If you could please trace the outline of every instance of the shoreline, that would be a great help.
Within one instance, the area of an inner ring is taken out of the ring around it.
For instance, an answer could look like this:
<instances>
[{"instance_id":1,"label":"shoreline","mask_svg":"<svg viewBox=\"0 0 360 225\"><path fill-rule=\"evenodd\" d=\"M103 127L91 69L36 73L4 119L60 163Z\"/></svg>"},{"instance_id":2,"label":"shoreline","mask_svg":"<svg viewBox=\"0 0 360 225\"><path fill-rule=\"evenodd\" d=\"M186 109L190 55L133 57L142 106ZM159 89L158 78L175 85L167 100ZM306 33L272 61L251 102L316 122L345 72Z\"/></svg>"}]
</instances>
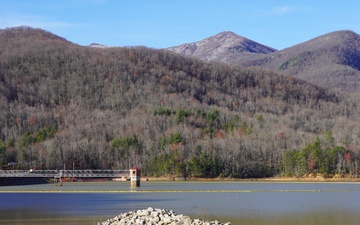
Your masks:
<instances>
[{"instance_id":1,"label":"shoreline","mask_svg":"<svg viewBox=\"0 0 360 225\"><path fill-rule=\"evenodd\" d=\"M303 177L299 178L293 177L279 177L257 178L203 178L189 178L185 179L182 177L142 177L140 182L155 181L164 181L187 182L197 182L195 181L204 182L360 182L360 178L337 177L330 178L318 177Z\"/></svg>"}]
</instances>

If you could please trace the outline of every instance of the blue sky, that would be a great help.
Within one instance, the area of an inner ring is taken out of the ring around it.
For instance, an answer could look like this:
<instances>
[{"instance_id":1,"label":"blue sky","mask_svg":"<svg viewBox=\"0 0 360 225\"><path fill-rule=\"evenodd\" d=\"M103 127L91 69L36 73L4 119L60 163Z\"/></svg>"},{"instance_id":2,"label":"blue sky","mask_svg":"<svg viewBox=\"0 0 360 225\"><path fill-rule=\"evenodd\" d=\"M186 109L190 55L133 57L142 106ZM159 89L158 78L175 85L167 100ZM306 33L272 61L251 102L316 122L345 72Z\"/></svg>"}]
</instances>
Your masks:
<instances>
[{"instance_id":1,"label":"blue sky","mask_svg":"<svg viewBox=\"0 0 360 225\"><path fill-rule=\"evenodd\" d=\"M200 40L224 31L232 31L242 36L280 50L329 32L340 30L350 30L360 33L360 0L303 0L299 1L281 0L225 0L221 1L209 0L82 0L0 0L0 29L4 28L25 25L46 30L65 38L70 41L82 45L88 45L92 43L98 43L110 46L128 46L141 45L156 48L163 48Z\"/></svg>"}]
</instances>

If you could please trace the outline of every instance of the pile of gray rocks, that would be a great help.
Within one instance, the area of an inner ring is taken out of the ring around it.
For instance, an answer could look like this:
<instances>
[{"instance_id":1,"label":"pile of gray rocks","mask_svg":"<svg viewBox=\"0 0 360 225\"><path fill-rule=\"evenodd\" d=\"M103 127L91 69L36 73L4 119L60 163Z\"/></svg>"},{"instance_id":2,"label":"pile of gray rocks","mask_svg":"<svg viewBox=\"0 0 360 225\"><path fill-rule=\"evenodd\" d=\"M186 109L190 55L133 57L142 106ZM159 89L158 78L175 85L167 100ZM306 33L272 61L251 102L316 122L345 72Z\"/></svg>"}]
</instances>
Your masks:
<instances>
[{"instance_id":1,"label":"pile of gray rocks","mask_svg":"<svg viewBox=\"0 0 360 225\"><path fill-rule=\"evenodd\" d=\"M121 214L117 216L102 223L102 225L230 225L230 223L226 223L224 224L217 221L204 221L200 219L192 219L188 216L180 214L178 215L171 210L163 209L158 209L148 208L148 209L133 211Z\"/></svg>"}]
</instances>

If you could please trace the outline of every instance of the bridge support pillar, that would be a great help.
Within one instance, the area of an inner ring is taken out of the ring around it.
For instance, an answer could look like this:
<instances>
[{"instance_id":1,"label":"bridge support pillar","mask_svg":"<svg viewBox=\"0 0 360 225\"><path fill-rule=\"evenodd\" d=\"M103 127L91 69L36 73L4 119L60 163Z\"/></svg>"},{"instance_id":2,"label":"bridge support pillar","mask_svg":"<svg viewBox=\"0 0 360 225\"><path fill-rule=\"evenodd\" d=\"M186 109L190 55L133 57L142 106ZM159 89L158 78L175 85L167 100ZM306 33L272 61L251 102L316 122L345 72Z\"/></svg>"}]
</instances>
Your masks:
<instances>
[{"instance_id":1,"label":"bridge support pillar","mask_svg":"<svg viewBox=\"0 0 360 225\"><path fill-rule=\"evenodd\" d=\"M141 170L139 168L135 167L134 167L130 169L130 184L131 182L130 186L133 187L139 187L140 185L141 174Z\"/></svg>"}]
</instances>

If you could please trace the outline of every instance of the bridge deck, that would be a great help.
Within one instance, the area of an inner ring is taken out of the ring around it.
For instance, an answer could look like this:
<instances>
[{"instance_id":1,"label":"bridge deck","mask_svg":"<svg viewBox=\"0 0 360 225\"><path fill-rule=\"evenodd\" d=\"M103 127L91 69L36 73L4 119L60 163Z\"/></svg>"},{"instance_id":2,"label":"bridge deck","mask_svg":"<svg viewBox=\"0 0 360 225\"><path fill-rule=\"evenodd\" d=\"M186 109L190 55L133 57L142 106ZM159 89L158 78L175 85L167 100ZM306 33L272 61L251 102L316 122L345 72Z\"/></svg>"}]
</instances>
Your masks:
<instances>
[{"instance_id":1,"label":"bridge deck","mask_svg":"<svg viewBox=\"0 0 360 225\"><path fill-rule=\"evenodd\" d=\"M129 177L129 170L36 170L32 171L26 170L0 170L0 177L42 177L46 178L48 177L55 178L53 177L72 178L89 178L93 177L110 178Z\"/></svg>"}]
</instances>

